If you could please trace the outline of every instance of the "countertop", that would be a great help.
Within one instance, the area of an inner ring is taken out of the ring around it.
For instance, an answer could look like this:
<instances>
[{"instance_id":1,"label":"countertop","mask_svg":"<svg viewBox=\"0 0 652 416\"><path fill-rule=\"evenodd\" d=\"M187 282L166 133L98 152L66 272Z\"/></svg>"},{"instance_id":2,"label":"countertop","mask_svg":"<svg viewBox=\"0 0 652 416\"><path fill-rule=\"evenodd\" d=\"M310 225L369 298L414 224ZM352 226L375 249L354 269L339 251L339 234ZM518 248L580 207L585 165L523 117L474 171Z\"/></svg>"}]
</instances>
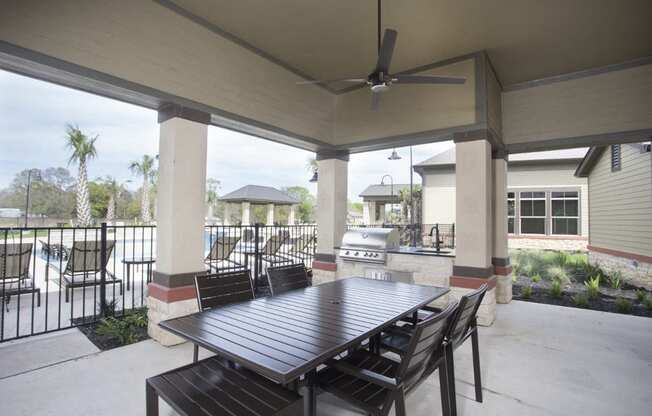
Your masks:
<instances>
[{"instance_id":1,"label":"countertop","mask_svg":"<svg viewBox=\"0 0 652 416\"><path fill-rule=\"evenodd\" d=\"M402 246L395 250L388 250L388 253L397 254L416 255L423 256L446 257L455 257L455 251L452 249L443 249L438 253L434 248L422 247L418 247Z\"/></svg>"}]
</instances>

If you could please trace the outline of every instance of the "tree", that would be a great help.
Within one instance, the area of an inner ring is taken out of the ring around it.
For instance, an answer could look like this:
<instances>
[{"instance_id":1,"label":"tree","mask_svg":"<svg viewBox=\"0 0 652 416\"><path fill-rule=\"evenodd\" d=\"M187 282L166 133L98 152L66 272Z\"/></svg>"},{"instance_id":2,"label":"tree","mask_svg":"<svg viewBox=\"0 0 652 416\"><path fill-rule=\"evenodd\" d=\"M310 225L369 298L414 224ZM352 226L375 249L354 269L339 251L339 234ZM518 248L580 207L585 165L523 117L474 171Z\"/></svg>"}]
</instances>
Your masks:
<instances>
[{"instance_id":1,"label":"tree","mask_svg":"<svg viewBox=\"0 0 652 416\"><path fill-rule=\"evenodd\" d=\"M80 130L78 126L73 126L69 124L66 131L66 146L72 152L68 164L78 163L78 174L76 192L76 212L79 225L84 226L90 226L92 223L90 201L88 186L87 171L87 162L98 155L94 144L99 136L91 137L87 136Z\"/></svg>"},{"instance_id":2,"label":"tree","mask_svg":"<svg viewBox=\"0 0 652 416\"><path fill-rule=\"evenodd\" d=\"M298 222L305 223L310 223L314 222L314 211L316 204L316 199L307 188L300 186L294 186L282 188L282 191L299 200L297 215Z\"/></svg>"},{"instance_id":3,"label":"tree","mask_svg":"<svg viewBox=\"0 0 652 416\"><path fill-rule=\"evenodd\" d=\"M142 176L143 182L141 190L141 208L140 212L142 220L145 224L151 222L149 186L151 181L155 180L157 173L155 167L155 158L148 155L143 155L141 161L132 161L129 166L129 168L133 174Z\"/></svg>"},{"instance_id":4,"label":"tree","mask_svg":"<svg viewBox=\"0 0 652 416\"><path fill-rule=\"evenodd\" d=\"M206 196L207 212L207 216L209 219L213 218L215 207L218 201L219 197L217 190L221 187L221 183L219 180L212 178L208 178L206 182Z\"/></svg>"},{"instance_id":5,"label":"tree","mask_svg":"<svg viewBox=\"0 0 652 416\"><path fill-rule=\"evenodd\" d=\"M115 221L117 209L117 201L119 197L124 189L122 185L117 182L113 177L107 176L104 182L106 188L109 196L109 200L107 206L106 216L105 219L107 223L111 224Z\"/></svg>"},{"instance_id":6,"label":"tree","mask_svg":"<svg viewBox=\"0 0 652 416\"><path fill-rule=\"evenodd\" d=\"M410 191L409 187L401 190L399 194L399 199L401 206L401 223L409 223L409 212L411 200L410 199ZM420 224L421 220L422 189L420 185L413 185L414 211L414 224Z\"/></svg>"}]
</instances>

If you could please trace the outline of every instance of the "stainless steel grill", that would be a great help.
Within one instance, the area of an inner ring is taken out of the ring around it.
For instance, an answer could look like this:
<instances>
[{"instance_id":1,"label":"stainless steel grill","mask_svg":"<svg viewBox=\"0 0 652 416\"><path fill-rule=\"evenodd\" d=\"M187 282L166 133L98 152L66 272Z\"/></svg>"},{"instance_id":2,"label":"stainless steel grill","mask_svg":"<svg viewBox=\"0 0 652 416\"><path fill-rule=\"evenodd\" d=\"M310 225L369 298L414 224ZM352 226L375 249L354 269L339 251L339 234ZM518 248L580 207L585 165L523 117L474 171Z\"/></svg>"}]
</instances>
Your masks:
<instances>
[{"instance_id":1,"label":"stainless steel grill","mask_svg":"<svg viewBox=\"0 0 652 416\"><path fill-rule=\"evenodd\" d=\"M344 234L341 246L338 253L340 258L345 261L352 261L385 264L387 256L387 250L399 249L399 234L397 229L387 228L356 228L348 231Z\"/></svg>"}]
</instances>

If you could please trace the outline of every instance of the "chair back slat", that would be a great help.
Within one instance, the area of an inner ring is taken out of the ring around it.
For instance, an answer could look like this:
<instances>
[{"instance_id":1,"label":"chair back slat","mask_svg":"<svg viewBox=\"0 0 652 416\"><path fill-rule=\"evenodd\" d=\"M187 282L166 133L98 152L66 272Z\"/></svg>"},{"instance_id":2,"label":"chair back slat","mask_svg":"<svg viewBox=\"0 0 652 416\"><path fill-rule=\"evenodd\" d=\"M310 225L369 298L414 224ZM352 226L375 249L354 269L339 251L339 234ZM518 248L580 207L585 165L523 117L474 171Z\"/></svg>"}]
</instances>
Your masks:
<instances>
[{"instance_id":1,"label":"chair back slat","mask_svg":"<svg viewBox=\"0 0 652 416\"><path fill-rule=\"evenodd\" d=\"M250 275L248 270L228 272L221 273L200 275L195 276L195 283L197 295L197 299L200 311L211 309L233 303L246 301L254 299L254 294Z\"/></svg>"},{"instance_id":2,"label":"chair back slat","mask_svg":"<svg viewBox=\"0 0 652 416\"><path fill-rule=\"evenodd\" d=\"M251 242L254 240L255 236L255 234L253 230L249 228L246 228L241 231L242 241L247 242Z\"/></svg>"},{"instance_id":3,"label":"chair back slat","mask_svg":"<svg viewBox=\"0 0 652 416\"><path fill-rule=\"evenodd\" d=\"M71 275L78 273L99 273L102 267L101 262L101 241L75 241L69 255L64 274ZM106 254L104 268L107 265L115 244L115 240L106 241Z\"/></svg>"},{"instance_id":4,"label":"chair back slat","mask_svg":"<svg viewBox=\"0 0 652 416\"><path fill-rule=\"evenodd\" d=\"M271 236L264 246L262 251L264 255L272 256L275 255L280 248L285 242L288 236L282 235L275 235Z\"/></svg>"},{"instance_id":5,"label":"chair back slat","mask_svg":"<svg viewBox=\"0 0 652 416\"><path fill-rule=\"evenodd\" d=\"M297 264L294 264L267 268L267 277L272 297L288 291L309 287L311 285L308 277L306 267L302 262Z\"/></svg>"},{"instance_id":6,"label":"chair back slat","mask_svg":"<svg viewBox=\"0 0 652 416\"><path fill-rule=\"evenodd\" d=\"M17 244L0 244L0 280L22 280L28 278L33 244L31 243L21 243Z\"/></svg>"},{"instance_id":7,"label":"chair back slat","mask_svg":"<svg viewBox=\"0 0 652 416\"><path fill-rule=\"evenodd\" d=\"M237 244L241 237L227 237L223 236L217 238L214 242L208 255L205 260L212 261L227 260L230 256L234 250Z\"/></svg>"},{"instance_id":8,"label":"chair back slat","mask_svg":"<svg viewBox=\"0 0 652 416\"><path fill-rule=\"evenodd\" d=\"M439 314L430 316L426 319L416 324L404 356L402 357L401 364L397 373L397 378L403 382L408 390L413 385L418 382L426 370L430 361L437 351L442 347L446 332L456 309L456 303L451 303Z\"/></svg>"},{"instance_id":9,"label":"chair back slat","mask_svg":"<svg viewBox=\"0 0 652 416\"><path fill-rule=\"evenodd\" d=\"M474 320L479 307L488 288L486 284L483 284L480 288L463 296L460 300L458 308L452 320L447 336L448 340L454 345L464 338L467 332L470 328Z\"/></svg>"}]
</instances>

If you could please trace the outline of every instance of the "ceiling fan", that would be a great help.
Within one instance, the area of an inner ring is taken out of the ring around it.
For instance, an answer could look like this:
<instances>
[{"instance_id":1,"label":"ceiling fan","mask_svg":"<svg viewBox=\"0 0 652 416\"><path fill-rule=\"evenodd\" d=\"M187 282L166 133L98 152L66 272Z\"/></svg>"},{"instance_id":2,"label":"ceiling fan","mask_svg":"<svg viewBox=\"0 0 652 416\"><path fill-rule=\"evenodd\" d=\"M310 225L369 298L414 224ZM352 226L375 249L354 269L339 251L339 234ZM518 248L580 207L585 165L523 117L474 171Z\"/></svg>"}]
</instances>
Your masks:
<instances>
[{"instance_id":1,"label":"ceiling fan","mask_svg":"<svg viewBox=\"0 0 652 416\"><path fill-rule=\"evenodd\" d=\"M375 110L379 108L381 94L389 89L394 83L403 84L465 84L466 78L422 75L398 74L390 75L389 70L398 34L396 30L386 29L381 41L381 0L378 0L378 27L377 31L378 45L378 58L376 66L372 72L365 78L351 78L328 80L313 80L300 82L296 84L320 84L336 82L347 82L364 84L368 85L372 93L371 109Z\"/></svg>"}]
</instances>

